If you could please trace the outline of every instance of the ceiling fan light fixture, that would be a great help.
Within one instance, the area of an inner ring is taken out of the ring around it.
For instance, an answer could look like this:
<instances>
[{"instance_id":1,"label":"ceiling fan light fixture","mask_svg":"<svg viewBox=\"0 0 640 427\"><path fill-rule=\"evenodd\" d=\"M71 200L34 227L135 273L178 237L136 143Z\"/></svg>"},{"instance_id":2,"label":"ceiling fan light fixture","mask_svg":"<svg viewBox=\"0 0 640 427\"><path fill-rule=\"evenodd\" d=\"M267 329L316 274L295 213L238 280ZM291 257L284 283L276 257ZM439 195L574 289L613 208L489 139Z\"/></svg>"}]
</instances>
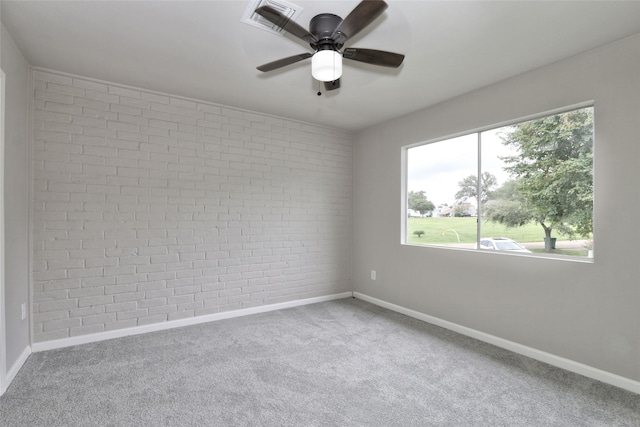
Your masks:
<instances>
[{"instance_id":1,"label":"ceiling fan light fixture","mask_svg":"<svg viewBox=\"0 0 640 427\"><path fill-rule=\"evenodd\" d=\"M342 56L339 51L331 50L320 50L313 55L312 60L312 75L317 81L328 82L334 81L340 78L342 74Z\"/></svg>"}]
</instances>

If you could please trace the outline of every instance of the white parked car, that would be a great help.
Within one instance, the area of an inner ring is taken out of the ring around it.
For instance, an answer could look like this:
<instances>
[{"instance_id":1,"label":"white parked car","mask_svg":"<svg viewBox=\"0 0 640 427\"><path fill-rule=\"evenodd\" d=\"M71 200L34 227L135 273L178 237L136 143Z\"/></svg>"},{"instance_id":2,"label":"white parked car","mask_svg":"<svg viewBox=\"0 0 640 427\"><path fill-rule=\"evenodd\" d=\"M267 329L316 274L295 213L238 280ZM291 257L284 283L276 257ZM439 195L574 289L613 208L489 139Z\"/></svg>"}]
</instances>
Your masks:
<instances>
[{"instance_id":1,"label":"white parked car","mask_svg":"<svg viewBox=\"0 0 640 427\"><path fill-rule=\"evenodd\" d=\"M503 237L490 237L488 238L481 238L480 243L480 249L495 250L504 251L519 252L530 253L532 252L525 248L518 243L511 239Z\"/></svg>"}]
</instances>

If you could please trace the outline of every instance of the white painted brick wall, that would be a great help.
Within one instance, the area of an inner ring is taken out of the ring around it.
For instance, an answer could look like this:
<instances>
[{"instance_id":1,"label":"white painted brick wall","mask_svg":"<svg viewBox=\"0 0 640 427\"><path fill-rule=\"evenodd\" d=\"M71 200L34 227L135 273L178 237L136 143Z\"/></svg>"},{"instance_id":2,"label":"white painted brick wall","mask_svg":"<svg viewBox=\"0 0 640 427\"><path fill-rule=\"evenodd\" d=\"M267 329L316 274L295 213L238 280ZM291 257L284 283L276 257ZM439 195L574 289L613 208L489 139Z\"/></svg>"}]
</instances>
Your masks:
<instances>
[{"instance_id":1,"label":"white painted brick wall","mask_svg":"<svg viewBox=\"0 0 640 427\"><path fill-rule=\"evenodd\" d=\"M34 71L33 218L33 295L34 341L39 342L347 291L350 287L350 261L352 217L352 141L349 133L275 117L43 71Z\"/></svg>"}]
</instances>

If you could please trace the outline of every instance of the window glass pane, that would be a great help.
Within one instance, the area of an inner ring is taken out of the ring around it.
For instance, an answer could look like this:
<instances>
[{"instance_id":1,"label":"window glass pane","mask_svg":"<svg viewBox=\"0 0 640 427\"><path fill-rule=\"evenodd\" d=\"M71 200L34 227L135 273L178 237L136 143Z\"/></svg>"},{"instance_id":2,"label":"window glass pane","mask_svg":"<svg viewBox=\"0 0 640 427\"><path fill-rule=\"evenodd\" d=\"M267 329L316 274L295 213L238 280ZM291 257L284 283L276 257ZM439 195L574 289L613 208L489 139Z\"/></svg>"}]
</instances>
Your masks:
<instances>
[{"instance_id":1,"label":"window glass pane","mask_svg":"<svg viewBox=\"0 0 640 427\"><path fill-rule=\"evenodd\" d=\"M478 134L472 134L407 149L407 232L406 241L410 244L430 244L474 248L477 237L477 201L473 189L478 170L477 143Z\"/></svg>"},{"instance_id":2,"label":"window glass pane","mask_svg":"<svg viewBox=\"0 0 640 427\"><path fill-rule=\"evenodd\" d=\"M593 108L585 108L481 133L482 193L485 198L481 207L481 234L483 241L492 242L491 247L482 244L480 249L524 252L535 252L577 256L591 256L593 243L592 228L593 194Z\"/></svg>"}]
</instances>

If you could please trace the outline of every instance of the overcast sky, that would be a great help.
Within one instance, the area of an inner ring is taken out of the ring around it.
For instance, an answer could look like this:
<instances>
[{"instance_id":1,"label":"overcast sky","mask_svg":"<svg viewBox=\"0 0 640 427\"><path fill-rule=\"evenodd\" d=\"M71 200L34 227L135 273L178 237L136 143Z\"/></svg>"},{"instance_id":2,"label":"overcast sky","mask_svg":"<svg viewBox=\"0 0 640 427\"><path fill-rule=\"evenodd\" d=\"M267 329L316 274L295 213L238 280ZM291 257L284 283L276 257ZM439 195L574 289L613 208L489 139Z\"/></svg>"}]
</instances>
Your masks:
<instances>
[{"instance_id":1,"label":"overcast sky","mask_svg":"<svg viewBox=\"0 0 640 427\"><path fill-rule=\"evenodd\" d=\"M477 160L477 150L478 142L477 133L408 149L408 163L407 167L408 177L407 187L409 191L425 191L426 196L437 206L446 203L451 206L455 200L455 195L459 188L459 182L469 175L477 175L478 171ZM482 133L482 170L490 172L497 178L499 186L509 179L509 175L503 171L504 163L497 157L512 155L516 152L504 146L498 134L505 132L506 128L500 128Z\"/></svg>"}]
</instances>

